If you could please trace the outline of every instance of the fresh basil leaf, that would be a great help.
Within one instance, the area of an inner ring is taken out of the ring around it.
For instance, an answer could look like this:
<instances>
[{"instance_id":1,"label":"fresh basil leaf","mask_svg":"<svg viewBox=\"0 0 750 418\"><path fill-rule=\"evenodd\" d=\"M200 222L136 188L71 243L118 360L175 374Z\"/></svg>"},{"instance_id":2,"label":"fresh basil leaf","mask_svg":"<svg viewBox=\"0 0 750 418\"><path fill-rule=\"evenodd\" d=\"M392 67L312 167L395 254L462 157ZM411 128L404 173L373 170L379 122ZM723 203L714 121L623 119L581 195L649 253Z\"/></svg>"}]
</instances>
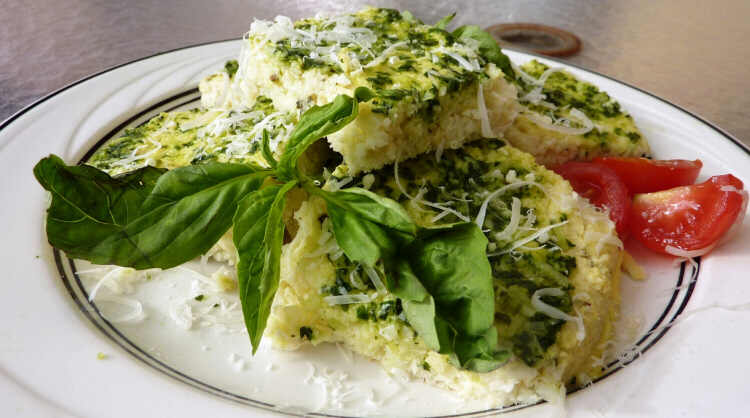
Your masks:
<instances>
[{"instance_id":1,"label":"fresh basil leaf","mask_svg":"<svg viewBox=\"0 0 750 418\"><path fill-rule=\"evenodd\" d=\"M377 96L371 90L363 87L357 87L354 92L354 98L344 95L337 96L334 101L322 106L314 106L303 114L297 126L291 134L287 142L285 150L279 162L276 170L279 180L286 182L296 180L303 182L304 179L299 170L297 161L307 148L315 141L341 129L357 117L359 109L359 102L368 101Z\"/></svg>"},{"instance_id":2,"label":"fresh basil leaf","mask_svg":"<svg viewBox=\"0 0 750 418\"><path fill-rule=\"evenodd\" d=\"M34 174L38 182L52 195L46 223L46 232L51 245L64 251L94 246L106 238L118 232L126 225L137 217L141 206L165 170L147 167L126 175L115 178L89 165L68 166L57 156L51 155L38 163L34 168Z\"/></svg>"},{"instance_id":3,"label":"fresh basil leaf","mask_svg":"<svg viewBox=\"0 0 750 418\"><path fill-rule=\"evenodd\" d=\"M416 276L409 265L408 261L399 258L395 262L393 267L392 274L386 277L386 286L394 295L403 301L421 301L430 296L428 292Z\"/></svg>"},{"instance_id":4,"label":"fresh basil leaf","mask_svg":"<svg viewBox=\"0 0 750 418\"><path fill-rule=\"evenodd\" d=\"M160 268L166 269L180 265L207 251L229 228L239 200L249 193L258 189L270 172L244 165L213 163L179 168L163 174L154 182L157 172L147 168L117 180L91 167L68 167L60 160L46 159L38 164L40 183L54 195L49 211L47 233L51 244L73 258L84 259L96 264L112 264L139 269ZM123 182L130 182L126 193L120 193Z\"/></svg>"},{"instance_id":5,"label":"fresh basil leaf","mask_svg":"<svg viewBox=\"0 0 750 418\"><path fill-rule=\"evenodd\" d=\"M271 168L271 169L276 170L277 166L277 162L274 157L271 149L270 148L270 140L268 132L264 128L262 135L261 147L261 151L262 155Z\"/></svg>"},{"instance_id":6,"label":"fresh basil leaf","mask_svg":"<svg viewBox=\"0 0 750 418\"><path fill-rule=\"evenodd\" d=\"M454 30L452 34L458 39L465 39L470 38L479 42L479 52L491 62L495 64L498 68L502 70L507 78L514 79L516 74L512 68L510 60L502 51L500 47L490 34L486 32L476 25L469 25L467 26L462 26Z\"/></svg>"},{"instance_id":7,"label":"fresh basil leaf","mask_svg":"<svg viewBox=\"0 0 750 418\"><path fill-rule=\"evenodd\" d=\"M409 263L414 276L420 279L421 283L434 300L435 312L435 326L441 353L451 355L458 362L457 367L480 372L490 371L504 364L513 354L507 350L497 351L497 335L494 325L494 295L490 265L486 255L487 239L475 223L458 223L419 230L416 239L403 251L398 251Z\"/></svg>"},{"instance_id":8,"label":"fresh basil leaf","mask_svg":"<svg viewBox=\"0 0 750 418\"><path fill-rule=\"evenodd\" d=\"M419 228L414 222L411 217L402 206L395 201L378 195L362 188L353 188L338 190L334 192L328 192L307 184L305 190L321 197L330 205L337 206L347 211L355 213L369 221L396 231L414 236Z\"/></svg>"},{"instance_id":9,"label":"fresh basil leaf","mask_svg":"<svg viewBox=\"0 0 750 418\"><path fill-rule=\"evenodd\" d=\"M243 313L254 354L257 350L269 317L274 296L278 288L280 277L280 259L283 242L284 227L282 216L286 200L286 194L296 183L291 182L284 185L274 185L251 193L240 201L234 218L233 233L233 240L239 256L237 267L239 288Z\"/></svg>"},{"instance_id":10,"label":"fresh basil leaf","mask_svg":"<svg viewBox=\"0 0 750 418\"><path fill-rule=\"evenodd\" d=\"M405 258L397 260L391 276L387 276L386 285L393 294L402 300L402 305L408 321L430 348L449 356L456 367L478 372L488 372L502 366L514 354L509 350L497 350L497 332L494 326L494 302L490 268L486 256L486 239L477 226L471 222L441 226L420 230L416 239L405 250L397 253Z\"/></svg>"},{"instance_id":11,"label":"fresh basil leaf","mask_svg":"<svg viewBox=\"0 0 750 418\"><path fill-rule=\"evenodd\" d=\"M127 225L120 231L93 247L71 253L66 250L68 256L85 259L97 264L113 264L141 269L156 267L166 269L180 265L209 250L230 227L239 201L247 194L259 189L270 172L261 171L248 165L211 163L202 165L182 167L171 171L160 178L152 193L142 206L143 215ZM169 193L170 184L177 189Z\"/></svg>"},{"instance_id":12,"label":"fresh basil leaf","mask_svg":"<svg viewBox=\"0 0 750 418\"><path fill-rule=\"evenodd\" d=\"M475 336L485 333L494 324L494 292L490 265L486 255L487 239L475 223L466 222L424 229L420 231L416 240L402 254L409 261L413 271L427 290L435 299L437 310L460 335Z\"/></svg>"},{"instance_id":13,"label":"fresh basil leaf","mask_svg":"<svg viewBox=\"0 0 750 418\"><path fill-rule=\"evenodd\" d=\"M451 14L445 17L439 21L434 25L437 28L445 30L449 23L453 20L456 15L456 13Z\"/></svg>"},{"instance_id":14,"label":"fresh basil leaf","mask_svg":"<svg viewBox=\"0 0 750 418\"><path fill-rule=\"evenodd\" d=\"M453 224L424 229L417 228L406 214L394 217L391 211L382 211L386 208L396 211L397 203L357 188L332 192L314 192L327 200L329 213L337 243L351 261L371 266L382 260L385 266L387 288L400 299L409 324L416 330L428 347L455 359L457 367L475 371L491 371L505 363L513 355L509 350L497 351L497 335L494 325L494 295L490 265L486 257L487 239L475 223ZM394 239L395 227L411 232L411 240Z\"/></svg>"},{"instance_id":15,"label":"fresh basil leaf","mask_svg":"<svg viewBox=\"0 0 750 418\"><path fill-rule=\"evenodd\" d=\"M386 276L386 288L402 301L402 306L408 322L423 340L429 348L437 351L441 349L435 323L435 305L434 300L414 274L408 262L402 259L397 259L394 264L394 268Z\"/></svg>"},{"instance_id":16,"label":"fresh basil leaf","mask_svg":"<svg viewBox=\"0 0 750 418\"><path fill-rule=\"evenodd\" d=\"M333 228L333 232L337 243L351 261L369 267L373 267L382 259L390 259L396 250L396 245L386 231L378 225L368 220L356 213L334 204L328 204L328 212Z\"/></svg>"},{"instance_id":17,"label":"fresh basil leaf","mask_svg":"<svg viewBox=\"0 0 750 418\"><path fill-rule=\"evenodd\" d=\"M512 350L497 350L497 330L492 326L483 334L472 337L468 337L460 333L454 328L440 315L436 314L435 322L440 345L440 354L447 354L455 367L481 373L489 372L496 369L506 363L513 355Z\"/></svg>"},{"instance_id":18,"label":"fresh basil leaf","mask_svg":"<svg viewBox=\"0 0 750 418\"><path fill-rule=\"evenodd\" d=\"M476 371L490 371L505 363L512 354L509 350L497 351L497 334L494 328L494 293L490 266L486 256L487 239L475 223L453 224L419 229L399 204L357 187L329 193L316 188L310 192L326 200L337 243L351 261L371 266L382 260L385 266L386 286L400 300L408 321L429 347L454 358L458 367Z\"/></svg>"},{"instance_id":19,"label":"fresh basil leaf","mask_svg":"<svg viewBox=\"0 0 750 418\"><path fill-rule=\"evenodd\" d=\"M173 205L200 192L219 187L225 187L231 182L244 178L243 176L260 173L261 178L271 175L271 171L250 165L241 164L219 163L214 163L191 165L177 168L167 172L159 179L152 191L141 207L140 214L143 215L166 205Z\"/></svg>"}]
</instances>

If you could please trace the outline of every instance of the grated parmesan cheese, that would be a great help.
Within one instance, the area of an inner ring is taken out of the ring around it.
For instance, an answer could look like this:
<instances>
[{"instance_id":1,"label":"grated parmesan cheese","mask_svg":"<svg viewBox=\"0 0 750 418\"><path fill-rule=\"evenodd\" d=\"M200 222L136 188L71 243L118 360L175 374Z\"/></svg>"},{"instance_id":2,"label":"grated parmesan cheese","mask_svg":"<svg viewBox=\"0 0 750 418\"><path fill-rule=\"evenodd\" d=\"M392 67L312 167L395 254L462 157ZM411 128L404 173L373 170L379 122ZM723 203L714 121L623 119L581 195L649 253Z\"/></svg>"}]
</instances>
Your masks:
<instances>
[{"instance_id":1,"label":"grated parmesan cheese","mask_svg":"<svg viewBox=\"0 0 750 418\"><path fill-rule=\"evenodd\" d=\"M323 299L331 305L341 305L361 303L368 303L371 301L370 297L366 294L349 294L345 295L333 296L328 296Z\"/></svg>"}]
</instances>

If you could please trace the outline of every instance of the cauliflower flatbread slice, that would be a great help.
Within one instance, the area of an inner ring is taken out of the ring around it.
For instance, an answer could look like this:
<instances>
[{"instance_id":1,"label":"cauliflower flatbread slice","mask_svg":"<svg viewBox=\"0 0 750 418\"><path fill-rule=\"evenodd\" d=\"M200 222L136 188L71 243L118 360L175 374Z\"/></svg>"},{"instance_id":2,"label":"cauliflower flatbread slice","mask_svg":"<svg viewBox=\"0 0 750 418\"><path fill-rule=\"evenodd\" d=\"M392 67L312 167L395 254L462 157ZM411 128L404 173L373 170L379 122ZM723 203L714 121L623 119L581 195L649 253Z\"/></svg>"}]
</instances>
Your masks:
<instances>
[{"instance_id":1,"label":"cauliflower flatbread slice","mask_svg":"<svg viewBox=\"0 0 750 418\"><path fill-rule=\"evenodd\" d=\"M121 136L108 142L93 155L88 164L113 175L129 172L148 165L159 168L172 169L184 166L214 162L252 164L268 167L261 151L261 138L265 130L279 154L283 149L284 142L296 122L296 115L278 112L267 98L260 97L251 108L235 111L218 111L195 109L160 114L140 126L125 129Z\"/></svg>"},{"instance_id":2,"label":"cauliflower flatbread slice","mask_svg":"<svg viewBox=\"0 0 750 418\"><path fill-rule=\"evenodd\" d=\"M327 219L325 203L316 198L306 201L295 215L300 227L295 239L283 249L281 279L265 334L277 348L293 350L308 340L312 343L338 342L365 357L380 362L386 370L399 370L436 386L457 391L461 396L489 401L497 406L551 399L558 395L562 382L589 381L601 371L592 359L603 354L619 309L619 252L610 219L576 196L564 179L536 164L531 156L496 141L445 153L440 162L430 155L399 164L397 181L393 166L356 179L352 182L399 201L421 226L457 221L462 216L480 220L490 241L488 253L492 267L495 297L495 321L499 346L513 351L514 357L500 368L486 374L455 368L448 357L429 349L409 325L398 301L391 293L379 294L368 277L339 250ZM350 302L331 304L344 298Z\"/></svg>"},{"instance_id":3,"label":"cauliflower flatbread slice","mask_svg":"<svg viewBox=\"0 0 750 418\"><path fill-rule=\"evenodd\" d=\"M536 61L531 61L515 69L519 103L522 107L513 123L504 133L504 138L512 145L533 155L539 164L550 167L571 161L587 161L599 156L650 157L650 148L646 139L637 128L632 118L616 100L590 83L578 79L572 74L560 68L551 68Z\"/></svg>"},{"instance_id":4,"label":"cauliflower flatbread slice","mask_svg":"<svg viewBox=\"0 0 750 418\"><path fill-rule=\"evenodd\" d=\"M414 157L423 153L458 148L467 142L502 132L517 115L516 88L507 82L504 72L480 53L478 42L471 39L460 39L445 30L419 22L394 10L370 7L355 13L333 14L318 13L315 17L293 22L288 18L281 16L272 21L255 21L247 35L234 77L228 69L207 78L201 84L204 108L239 109L252 107L258 97L268 97L279 112L303 112L312 106L330 103L339 94L352 95L356 88L362 86L373 90L377 96L373 101L361 104L358 119L328 138L331 148L342 155L352 174L378 169L397 160Z\"/></svg>"}]
</instances>

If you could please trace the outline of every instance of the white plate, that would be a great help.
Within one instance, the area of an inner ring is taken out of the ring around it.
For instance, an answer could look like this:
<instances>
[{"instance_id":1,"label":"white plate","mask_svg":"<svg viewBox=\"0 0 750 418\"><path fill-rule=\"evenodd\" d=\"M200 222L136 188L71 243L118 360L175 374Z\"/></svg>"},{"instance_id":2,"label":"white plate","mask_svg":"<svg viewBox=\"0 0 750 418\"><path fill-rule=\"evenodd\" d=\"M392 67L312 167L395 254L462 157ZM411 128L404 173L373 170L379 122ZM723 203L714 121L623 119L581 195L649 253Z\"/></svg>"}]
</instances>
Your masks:
<instances>
[{"instance_id":1,"label":"white plate","mask_svg":"<svg viewBox=\"0 0 750 418\"><path fill-rule=\"evenodd\" d=\"M52 152L70 163L78 163L101 143L128 126L134 126L165 110L198 106L196 87L199 80L239 54L239 41L227 41L183 49L143 59L82 80L35 103L0 125L0 205L2 278L0 286L4 316L0 328L0 415L40 416L208 416L278 416L277 409L289 416L316 408L325 388L314 379L304 382L313 363L318 376L324 368L345 370L349 375L344 384L373 388L376 401L387 399L381 407L352 395L344 409L321 409L319 413L351 415L377 412L387 416L483 416L510 411L486 411L483 404L458 402L449 393L417 383L402 383L387 378L377 365L359 358L348 364L334 346L307 347L291 353L263 349L251 359L246 333L218 333L216 327L195 325L191 331L179 331L165 312L167 299L190 281L178 276L138 285L150 299L145 309L148 319L115 325L102 318L98 309L85 300L92 284L71 273L77 267L48 246L44 233L44 194L32 175L33 165ZM567 414L576 416L677 415L733 415L746 409L745 393L748 370L744 357L749 338L750 313L741 310L750 293L750 282L743 276L750 265L746 256L750 245L750 227L746 223L735 240L701 259L697 281L690 283L691 265L673 266L671 258L651 253L630 239L626 244L638 261L647 267L651 276L643 283L623 280L623 306L626 312L641 312L646 320L639 348L643 355L598 382L567 396ZM650 141L655 158L702 159L704 166L699 182L713 175L732 173L747 184L750 180L750 152L721 130L679 108L642 91L588 71L568 66L571 72L610 93L629 111ZM538 405L511 412L511 417L547 413L551 405ZM517 63L536 57L509 50L508 55ZM236 368L238 359L246 361L241 371ZM716 304L714 309L686 314ZM97 353L105 353L105 360L97 360ZM675 327L664 327L679 318Z\"/></svg>"}]
</instances>

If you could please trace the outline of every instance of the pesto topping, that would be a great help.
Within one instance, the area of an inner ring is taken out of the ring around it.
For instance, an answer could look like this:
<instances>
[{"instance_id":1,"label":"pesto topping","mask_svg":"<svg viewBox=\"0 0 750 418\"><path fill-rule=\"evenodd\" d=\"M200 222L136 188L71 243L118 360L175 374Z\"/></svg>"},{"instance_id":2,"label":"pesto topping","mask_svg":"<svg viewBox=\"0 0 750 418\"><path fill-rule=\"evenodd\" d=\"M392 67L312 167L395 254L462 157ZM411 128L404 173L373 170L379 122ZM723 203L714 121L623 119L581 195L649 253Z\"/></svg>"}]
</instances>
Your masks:
<instances>
[{"instance_id":1,"label":"pesto topping","mask_svg":"<svg viewBox=\"0 0 750 418\"><path fill-rule=\"evenodd\" d=\"M488 60L479 53L478 43L472 39L459 40L443 29L423 24L409 14L390 9L370 7L354 14L318 14L313 18L294 21L280 16L274 22L258 21L254 22L249 33L250 50L265 48L267 53L282 62L307 70L313 69L327 75L344 74L356 84L370 88L378 94L375 104L375 113L387 113L400 101L414 103L430 116L433 99L459 90L474 83L481 77L486 77L485 70Z\"/></svg>"},{"instance_id":2,"label":"pesto topping","mask_svg":"<svg viewBox=\"0 0 750 418\"><path fill-rule=\"evenodd\" d=\"M368 304L362 304L357 307L356 315L358 319L368 321L385 321L391 318L398 318L402 311L401 301L398 299L390 300L379 303L372 302Z\"/></svg>"},{"instance_id":3,"label":"pesto topping","mask_svg":"<svg viewBox=\"0 0 750 418\"><path fill-rule=\"evenodd\" d=\"M575 128L583 128L580 118L571 117L571 110L576 109L582 112L593 123L594 128L583 134L584 138L598 145L604 151L609 150L609 145L619 138L624 138L633 145L642 145L645 141L636 127L631 116L622 111L619 103L605 92L601 91L594 85L577 79L566 71L556 71L548 75L542 86L532 83L519 74L514 81L519 91L519 101L530 111L540 115L547 116L554 122ZM521 66L522 71L538 81L551 68L534 60Z\"/></svg>"},{"instance_id":4,"label":"pesto topping","mask_svg":"<svg viewBox=\"0 0 750 418\"><path fill-rule=\"evenodd\" d=\"M312 328L307 326L304 326L299 329L300 337L302 339L306 339L312 342L313 338L313 332Z\"/></svg>"},{"instance_id":5,"label":"pesto topping","mask_svg":"<svg viewBox=\"0 0 750 418\"><path fill-rule=\"evenodd\" d=\"M335 266L335 276L331 282L321 287L319 291L320 295L340 296L347 295L368 294L375 291L376 287L366 274L362 272L362 268L349 260L338 247L335 243L335 238L332 234L329 239L323 246L328 249L326 256ZM356 306L355 316L360 320L382 321L391 318L397 318L401 321L405 321L400 299L391 299L385 301L354 305L342 304L332 305L341 309L345 312L349 311L350 306ZM326 234L331 231L330 220L324 219L322 226L322 233Z\"/></svg>"},{"instance_id":6,"label":"pesto topping","mask_svg":"<svg viewBox=\"0 0 750 418\"><path fill-rule=\"evenodd\" d=\"M236 73L238 69L239 65L237 60L228 60L225 64L224 70L225 68L225 70L232 79Z\"/></svg>"},{"instance_id":7,"label":"pesto topping","mask_svg":"<svg viewBox=\"0 0 750 418\"><path fill-rule=\"evenodd\" d=\"M493 191L517 182L532 182L543 184L545 179L502 155L503 143L494 138L459 150L447 150L438 163L432 154L401 163L398 168L400 187L396 184L393 165L371 173L367 183L371 183L370 190L380 195L399 201L419 223L424 225L453 223L463 220L459 215L475 220L485 199ZM568 279L576 265L574 257L566 255L564 251L572 245L558 227L512 251L489 258L492 268L495 297L495 326L498 331L500 347L511 349L531 367L544 357L546 351L556 340L558 332L565 321L549 317L533 308L531 298L538 289L555 288L565 291L562 296L547 296L540 298L543 302L564 312L572 312L572 303L569 293L573 288ZM545 192L535 185L526 185L503 193L488 205L484 222L485 234L489 241L488 254L501 253L503 249L511 248L512 243L545 227L565 221L567 217L564 213L548 215ZM515 236L503 237L501 233L511 223L513 203L516 199L521 203L520 211L523 216L519 231ZM373 320L370 307L360 306L357 310L357 317L364 320ZM364 186L364 176L353 180L347 186ZM342 270L336 280L346 281L346 272ZM401 187L412 197L418 198L414 202L402 192ZM436 207L449 207L452 212L445 212ZM432 202L432 207L418 202Z\"/></svg>"},{"instance_id":8,"label":"pesto topping","mask_svg":"<svg viewBox=\"0 0 750 418\"><path fill-rule=\"evenodd\" d=\"M226 111L206 111L194 109L188 111L160 114L149 121L135 128L125 130L122 136L112 141L100 149L90 160L89 164L110 174L118 174L131 171L148 165L168 169L189 165L212 162L252 163L266 165L261 153L260 144L264 130L268 132L272 149L280 152L279 143L285 139L294 122L293 116L276 112L270 100L261 95L252 108Z\"/></svg>"}]
</instances>

